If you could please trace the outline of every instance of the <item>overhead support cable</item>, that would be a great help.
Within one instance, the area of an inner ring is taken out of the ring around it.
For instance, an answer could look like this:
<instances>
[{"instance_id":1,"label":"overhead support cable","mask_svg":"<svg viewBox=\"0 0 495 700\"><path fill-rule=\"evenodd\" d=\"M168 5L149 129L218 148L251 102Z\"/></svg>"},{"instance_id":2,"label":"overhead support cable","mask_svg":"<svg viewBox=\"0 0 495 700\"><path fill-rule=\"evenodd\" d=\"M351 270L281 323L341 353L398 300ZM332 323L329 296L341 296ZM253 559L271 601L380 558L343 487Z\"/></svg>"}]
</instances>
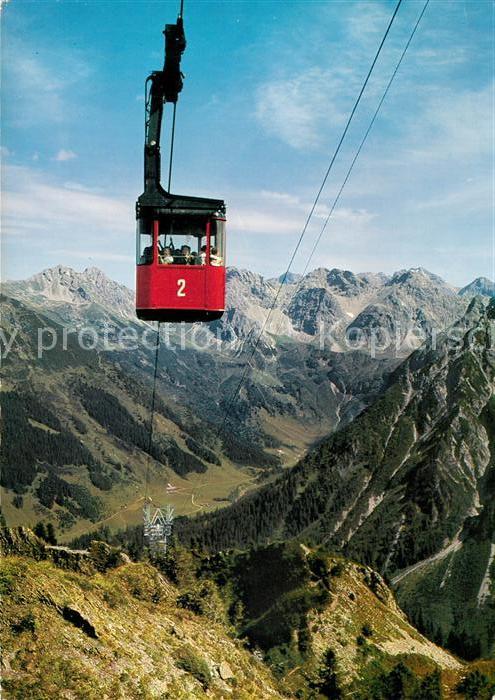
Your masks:
<instances>
[{"instance_id":1,"label":"overhead support cable","mask_svg":"<svg viewBox=\"0 0 495 700\"><path fill-rule=\"evenodd\" d=\"M430 1L426 1L397 63L390 79L380 100L369 125L362 139L348 170L344 180L333 202L319 234L314 244L303 271L302 278L306 274L312 259L325 230L348 181L355 165L371 131L382 106L385 100L407 52ZM292 296L297 292L299 285L298 285Z\"/></svg>"},{"instance_id":2,"label":"overhead support cable","mask_svg":"<svg viewBox=\"0 0 495 700\"><path fill-rule=\"evenodd\" d=\"M277 304L279 297L298 251L305 236L309 225L336 160L360 102L393 24L403 0L398 0L393 13L373 59L370 67L348 118L344 129L329 164L308 215L285 272L282 277L277 291L246 364L245 368L226 408L223 420L217 433L217 438L222 433L233 405L246 379L252 361L271 316Z\"/></svg>"},{"instance_id":3,"label":"overhead support cable","mask_svg":"<svg viewBox=\"0 0 495 700\"><path fill-rule=\"evenodd\" d=\"M145 477L145 500L148 500L149 496L150 468L152 456L154 420L156 397L156 389L158 368L158 364L160 344L160 322L158 322L156 332L156 340L154 358L154 365L152 391L152 397L150 411L150 418L148 432L148 438L147 451L148 455L146 472Z\"/></svg>"},{"instance_id":4,"label":"overhead support cable","mask_svg":"<svg viewBox=\"0 0 495 700\"><path fill-rule=\"evenodd\" d=\"M170 148L169 162L168 181L167 192L171 193L172 166L173 162L174 145L175 135L176 114L177 108L177 102L173 102L172 126Z\"/></svg>"}]
</instances>

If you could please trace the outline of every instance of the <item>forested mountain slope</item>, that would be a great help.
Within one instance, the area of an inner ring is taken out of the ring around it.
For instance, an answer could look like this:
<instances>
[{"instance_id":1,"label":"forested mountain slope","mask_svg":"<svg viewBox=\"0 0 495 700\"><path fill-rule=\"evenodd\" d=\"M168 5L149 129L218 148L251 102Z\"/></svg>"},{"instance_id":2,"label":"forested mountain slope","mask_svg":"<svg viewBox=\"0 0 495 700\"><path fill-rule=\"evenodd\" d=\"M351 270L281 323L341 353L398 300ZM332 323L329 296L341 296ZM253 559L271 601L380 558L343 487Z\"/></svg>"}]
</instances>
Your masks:
<instances>
[{"instance_id":1,"label":"forested mountain slope","mask_svg":"<svg viewBox=\"0 0 495 700\"><path fill-rule=\"evenodd\" d=\"M253 318L244 317L252 335L243 346L238 340L216 342L209 327L163 326L158 361L156 410L151 460L148 447L154 355L155 329L134 319L133 294L93 267L81 274L60 265L25 281L3 285L12 296L2 298L3 354L4 448L2 459L3 508L9 524L34 523L41 518L50 520L73 535L104 519L116 527L139 521L144 478L149 466L152 492L162 498L169 482L175 490L169 496L180 513L216 507L252 487L283 465L292 464L312 443L361 411L379 391L388 372L397 364L395 359L376 359L361 351L338 353L296 338L268 337L254 357L254 365L234 405L228 406L255 340ZM195 484L206 479L210 487L199 505L194 503ZM256 290L250 292L251 304L258 303ZM243 309L236 309L238 321ZM219 432L228 408L227 420Z\"/></svg>"}]
</instances>

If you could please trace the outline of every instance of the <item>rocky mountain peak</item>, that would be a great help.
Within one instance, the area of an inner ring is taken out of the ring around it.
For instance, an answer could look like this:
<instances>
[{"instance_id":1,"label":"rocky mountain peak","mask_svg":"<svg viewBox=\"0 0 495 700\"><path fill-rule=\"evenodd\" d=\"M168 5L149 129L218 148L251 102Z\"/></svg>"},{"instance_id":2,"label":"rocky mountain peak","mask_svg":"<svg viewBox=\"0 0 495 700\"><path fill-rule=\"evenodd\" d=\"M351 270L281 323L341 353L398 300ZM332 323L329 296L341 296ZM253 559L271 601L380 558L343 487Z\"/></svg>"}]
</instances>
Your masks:
<instances>
[{"instance_id":1,"label":"rocky mountain peak","mask_svg":"<svg viewBox=\"0 0 495 700\"><path fill-rule=\"evenodd\" d=\"M283 273L279 276L268 280L268 283L276 286L282 283L285 285L290 285L295 284L302 279L302 275L297 273L288 272L287 274Z\"/></svg>"},{"instance_id":2,"label":"rocky mountain peak","mask_svg":"<svg viewBox=\"0 0 495 700\"><path fill-rule=\"evenodd\" d=\"M398 271L392 275L391 279L387 282L387 286L402 285L407 285L423 287L439 286L450 289L443 279L437 275L421 267L417 267Z\"/></svg>"},{"instance_id":3,"label":"rocky mountain peak","mask_svg":"<svg viewBox=\"0 0 495 700\"><path fill-rule=\"evenodd\" d=\"M272 287L260 274L247 270L234 267L229 267L227 271L227 281L230 294L235 297L240 293L243 297L247 294L263 302L267 301L267 298L271 295Z\"/></svg>"},{"instance_id":4,"label":"rocky mountain peak","mask_svg":"<svg viewBox=\"0 0 495 700\"><path fill-rule=\"evenodd\" d=\"M327 282L329 286L335 288L335 289L345 293L351 291L359 291L366 287L366 282L357 275L350 271L333 268L327 273Z\"/></svg>"},{"instance_id":5,"label":"rocky mountain peak","mask_svg":"<svg viewBox=\"0 0 495 700\"><path fill-rule=\"evenodd\" d=\"M125 317L134 315L134 296L131 290L108 277L103 271L96 267L91 267L79 272L69 267L61 265L56 265L41 272L23 281L8 282L3 286L6 293L21 299L35 301L43 305L47 303L60 304L68 304L74 307L84 307L94 303L111 310L118 315Z\"/></svg>"},{"instance_id":6,"label":"rocky mountain peak","mask_svg":"<svg viewBox=\"0 0 495 700\"><path fill-rule=\"evenodd\" d=\"M265 279L261 274L231 266L227 271L227 306L225 315L218 323L204 328L205 332L220 333L220 339L229 343L248 337L256 329L264 328L264 343L271 346L279 335L296 335L301 342L309 342L322 330L331 333L332 348L346 350L345 333L356 328L377 332L384 329L393 339L395 349L412 327L441 330L463 315L469 299L461 297L439 277L422 268L398 271L390 278L380 273L355 273L349 270L319 267L303 276L292 275L278 297L276 308L271 309L280 284L278 279ZM80 272L59 264L24 281L7 283L4 288L6 294L36 306L59 321L77 327L89 319L93 322L135 320L134 292L111 279L101 270L93 265ZM405 355L415 348L407 346L400 354Z\"/></svg>"},{"instance_id":7,"label":"rocky mountain peak","mask_svg":"<svg viewBox=\"0 0 495 700\"><path fill-rule=\"evenodd\" d=\"M484 296L495 297L495 283L491 280L485 277L478 277L459 291L460 296L480 295Z\"/></svg>"}]
</instances>

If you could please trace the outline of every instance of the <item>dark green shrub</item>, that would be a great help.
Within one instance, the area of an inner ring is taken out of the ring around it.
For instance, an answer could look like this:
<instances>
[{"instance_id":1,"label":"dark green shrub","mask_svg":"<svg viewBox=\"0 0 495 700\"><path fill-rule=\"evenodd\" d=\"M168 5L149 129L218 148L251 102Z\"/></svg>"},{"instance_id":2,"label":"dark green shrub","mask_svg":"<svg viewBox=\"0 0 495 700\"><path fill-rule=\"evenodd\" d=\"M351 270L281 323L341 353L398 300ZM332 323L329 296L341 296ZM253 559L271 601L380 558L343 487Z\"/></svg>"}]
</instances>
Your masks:
<instances>
[{"instance_id":1,"label":"dark green shrub","mask_svg":"<svg viewBox=\"0 0 495 700\"><path fill-rule=\"evenodd\" d=\"M49 544L56 545L57 541L53 524L50 522L46 525L40 521L35 526L33 531L35 535L42 539Z\"/></svg>"},{"instance_id":2,"label":"dark green shrub","mask_svg":"<svg viewBox=\"0 0 495 700\"><path fill-rule=\"evenodd\" d=\"M486 675L476 669L470 673L460 682L456 688L456 691L464 695L467 700L490 700L492 693L495 693L495 684L492 684Z\"/></svg>"},{"instance_id":3,"label":"dark green shrub","mask_svg":"<svg viewBox=\"0 0 495 700\"><path fill-rule=\"evenodd\" d=\"M178 668L180 668L190 674L200 682L204 690L207 690L212 680L210 670L206 662L200 657L196 653L189 645L185 645L178 651L178 657L175 663Z\"/></svg>"},{"instance_id":4,"label":"dark green shrub","mask_svg":"<svg viewBox=\"0 0 495 700\"><path fill-rule=\"evenodd\" d=\"M336 660L334 651L330 648L328 648L323 657L322 664L319 671L318 681L313 685L322 695L333 700L338 700L343 697L336 672Z\"/></svg>"},{"instance_id":5,"label":"dark green shrub","mask_svg":"<svg viewBox=\"0 0 495 700\"><path fill-rule=\"evenodd\" d=\"M49 544L53 545L57 545L57 540L53 523L49 522L46 527L46 540Z\"/></svg>"},{"instance_id":6,"label":"dark green shrub","mask_svg":"<svg viewBox=\"0 0 495 700\"><path fill-rule=\"evenodd\" d=\"M312 575L318 579L324 579L328 577L329 573L328 565L327 560L324 556L318 553L313 553L308 556L307 561L312 574Z\"/></svg>"},{"instance_id":7,"label":"dark green shrub","mask_svg":"<svg viewBox=\"0 0 495 700\"><path fill-rule=\"evenodd\" d=\"M225 619L225 613L221 598L215 585L210 581L204 581L197 584L193 587L185 591L177 597L176 603L178 607L190 610L196 614L205 616L218 621Z\"/></svg>"},{"instance_id":8,"label":"dark green shrub","mask_svg":"<svg viewBox=\"0 0 495 700\"><path fill-rule=\"evenodd\" d=\"M23 496L21 495L15 495L12 501L13 506L18 509L22 509L23 507Z\"/></svg>"},{"instance_id":9,"label":"dark green shrub","mask_svg":"<svg viewBox=\"0 0 495 700\"><path fill-rule=\"evenodd\" d=\"M36 628L36 624L34 616L32 612L30 612L24 617L20 619L18 623L13 623L11 627L13 632L16 634L19 634L26 631L30 632L34 632Z\"/></svg>"},{"instance_id":10,"label":"dark green shrub","mask_svg":"<svg viewBox=\"0 0 495 700\"><path fill-rule=\"evenodd\" d=\"M35 535L42 539L46 541L47 534L45 524L42 522L38 522L35 526L33 530Z\"/></svg>"},{"instance_id":11,"label":"dark green shrub","mask_svg":"<svg viewBox=\"0 0 495 700\"><path fill-rule=\"evenodd\" d=\"M425 677L421 682L418 689L416 691L413 696L413 700L442 700L442 694L441 675L439 671L437 670Z\"/></svg>"}]
</instances>

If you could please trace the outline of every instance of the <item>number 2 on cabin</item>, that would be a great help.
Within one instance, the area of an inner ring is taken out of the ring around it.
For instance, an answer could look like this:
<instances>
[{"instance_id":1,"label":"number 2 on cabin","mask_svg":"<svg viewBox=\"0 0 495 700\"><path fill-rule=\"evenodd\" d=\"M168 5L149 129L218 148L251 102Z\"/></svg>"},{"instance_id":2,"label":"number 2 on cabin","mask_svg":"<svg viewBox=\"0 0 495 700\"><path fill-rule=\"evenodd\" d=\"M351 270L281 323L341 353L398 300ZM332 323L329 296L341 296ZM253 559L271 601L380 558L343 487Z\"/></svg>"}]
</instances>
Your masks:
<instances>
[{"instance_id":1,"label":"number 2 on cabin","mask_svg":"<svg viewBox=\"0 0 495 700\"><path fill-rule=\"evenodd\" d=\"M186 284L186 280L184 279L178 279L177 282L178 289L177 294L178 297L185 297L186 295L185 288Z\"/></svg>"}]
</instances>

